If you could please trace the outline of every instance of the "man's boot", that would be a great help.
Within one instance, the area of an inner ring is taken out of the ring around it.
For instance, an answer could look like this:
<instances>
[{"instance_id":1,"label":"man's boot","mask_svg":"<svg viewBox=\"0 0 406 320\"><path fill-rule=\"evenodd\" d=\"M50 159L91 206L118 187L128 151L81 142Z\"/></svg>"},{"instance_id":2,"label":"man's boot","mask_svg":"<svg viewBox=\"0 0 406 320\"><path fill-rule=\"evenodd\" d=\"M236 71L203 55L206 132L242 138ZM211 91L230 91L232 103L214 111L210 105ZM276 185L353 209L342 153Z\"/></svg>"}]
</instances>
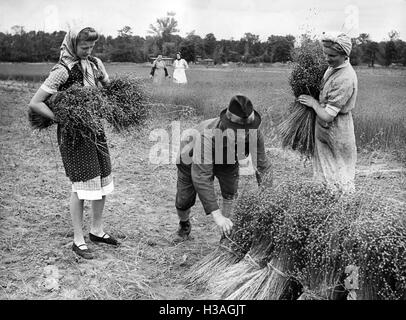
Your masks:
<instances>
[{"instance_id":1,"label":"man's boot","mask_svg":"<svg viewBox=\"0 0 406 320\"><path fill-rule=\"evenodd\" d=\"M177 209L177 213L180 221L179 222L179 226L177 231L173 240L174 243L178 243L187 240L191 231L191 224L189 218L190 213L190 209L185 210L181 210Z\"/></svg>"},{"instance_id":2,"label":"man's boot","mask_svg":"<svg viewBox=\"0 0 406 320\"><path fill-rule=\"evenodd\" d=\"M180 221L179 223L179 227L177 233L180 237L185 238L187 238L189 235L191 231L191 224L189 220L185 221Z\"/></svg>"}]
</instances>

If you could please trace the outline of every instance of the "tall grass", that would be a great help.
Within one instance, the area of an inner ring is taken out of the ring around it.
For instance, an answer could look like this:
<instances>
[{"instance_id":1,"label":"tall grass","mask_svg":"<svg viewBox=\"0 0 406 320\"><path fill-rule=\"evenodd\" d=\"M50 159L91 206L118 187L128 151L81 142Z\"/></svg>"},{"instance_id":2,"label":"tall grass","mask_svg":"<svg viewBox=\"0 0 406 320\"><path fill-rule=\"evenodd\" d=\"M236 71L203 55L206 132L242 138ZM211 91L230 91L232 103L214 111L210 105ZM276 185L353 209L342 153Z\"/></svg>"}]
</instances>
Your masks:
<instances>
[{"instance_id":1,"label":"tall grass","mask_svg":"<svg viewBox=\"0 0 406 320\"><path fill-rule=\"evenodd\" d=\"M185 86L174 85L169 78L163 85L154 87L151 80L152 94L152 101L169 104L187 106L194 108L197 114L205 118L216 117L222 109L226 108L231 97L237 93L245 94L252 100L255 108L261 113L263 121L262 127L264 131L267 144L279 144L275 132L275 128L286 116L287 105L291 102L291 93L288 82L288 78L291 71L290 67L266 68L203 68L193 65L186 72L189 83ZM358 149L378 149L388 151L397 151L399 155L405 154L402 150L406 149L406 98L404 94L406 87L405 77L406 70L372 69L356 68L359 85L359 91L356 106L353 112L355 131ZM0 63L0 79L7 80L40 81L44 80L53 64L20 64ZM127 74L147 78L150 70L150 66L127 63L106 64L107 71L111 76ZM172 74L172 68L169 66L169 73Z\"/></svg>"}]
</instances>

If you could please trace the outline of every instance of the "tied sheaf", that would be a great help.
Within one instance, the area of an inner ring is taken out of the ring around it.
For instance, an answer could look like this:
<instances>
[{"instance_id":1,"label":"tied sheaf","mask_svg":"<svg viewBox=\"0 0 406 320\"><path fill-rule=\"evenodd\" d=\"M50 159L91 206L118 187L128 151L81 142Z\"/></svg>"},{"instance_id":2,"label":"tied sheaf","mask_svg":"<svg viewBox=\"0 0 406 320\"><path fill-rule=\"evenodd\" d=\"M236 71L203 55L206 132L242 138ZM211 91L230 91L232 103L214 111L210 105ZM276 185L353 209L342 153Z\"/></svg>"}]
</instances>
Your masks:
<instances>
[{"instance_id":1,"label":"tied sheaf","mask_svg":"<svg viewBox=\"0 0 406 320\"><path fill-rule=\"evenodd\" d=\"M233 230L229 238L223 240L217 250L196 263L189 271L188 279L191 286L206 286L215 298L224 299L263 300L296 299L303 294L314 299L345 299L350 289L357 289L358 299L404 299L406 290L405 247L406 232L402 206L375 194L359 192L351 196L342 196L310 181L306 182L293 178L270 188L261 188L259 192L253 190L241 194L236 205ZM352 288L345 281L350 274L346 274L347 267L352 265L359 266L359 287L355 282Z\"/></svg>"}]
</instances>

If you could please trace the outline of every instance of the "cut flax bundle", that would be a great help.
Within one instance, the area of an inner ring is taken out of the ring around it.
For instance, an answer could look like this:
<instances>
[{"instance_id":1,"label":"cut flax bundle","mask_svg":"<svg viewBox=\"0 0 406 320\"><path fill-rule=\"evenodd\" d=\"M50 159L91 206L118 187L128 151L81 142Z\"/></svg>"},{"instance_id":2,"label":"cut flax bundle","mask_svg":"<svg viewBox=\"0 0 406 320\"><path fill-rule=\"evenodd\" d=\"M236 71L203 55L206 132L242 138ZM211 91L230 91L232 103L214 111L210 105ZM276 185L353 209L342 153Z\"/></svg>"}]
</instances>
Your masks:
<instances>
[{"instance_id":1,"label":"cut flax bundle","mask_svg":"<svg viewBox=\"0 0 406 320\"><path fill-rule=\"evenodd\" d=\"M233 300L239 299L243 300L248 299L261 299L263 296L268 294L267 289L270 281L268 281L270 269L263 265L268 254L269 248L266 247L266 244L260 243L258 245L254 245L249 252L245 254L244 258L237 263L219 271L215 276L210 279L209 286L214 297L218 299Z\"/></svg>"},{"instance_id":2,"label":"cut flax bundle","mask_svg":"<svg viewBox=\"0 0 406 320\"><path fill-rule=\"evenodd\" d=\"M35 112L30 109L28 111L28 119L30 124L33 129L43 130L51 126L55 123L54 121ZM52 111L54 104L55 100L58 95L58 93L52 95L44 102Z\"/></svg>"},{"instance_id":3,"label":"cut flax bundle","mask_svg":"<svg viewBox=\"0 0 406 320\"><path fill-rule=\"evenodd\" d=\"M288 116L278 127L279 134L282 138L282 147L284 148L288 147L299 152L309 158L313 155L315 142L314 133L315 113L307 107L297 101L293 104L291 113Z\"/></svg>"},{"instance_id":4,"label":"cut flax bundle","mask_svg":"<svg viewBox=\"0 0 406 320\"><path fill-rule=\"evenodd\" d=\"M47 128L56 122L62 125L64 129L70 131L75 130L79 133L86 132L87 136L89 131L94 135L102 129L102 119L105 120L114 127L118 132L127 129L131 126L139 125L146 119L147 115L149 99L147 91L141 79L125 77L118 77L113 79L107 86L102 88L96 87L84 87L76 85L64 91L58 92L52 96L45 102L54 113L56 118L55 122L36 113L29 111L28 116L30 124L33 128L41 130Z\"/></svg>"},{"instance_id":5,"label":"cut flax bundle","mask_svg":"<svg viewBox=\"0 0 406 320\"><path fill-rule=\"evenodd\" d=\"M289 79L289 84L296 99L303 94L309 95L318 100L320 91L320 84L328 65L324 58L322 48L318 43L306 43L295 52L294 59L295 63ZM288 147L299 152L307 157L312 157L314 150L314 128L316 116L314 110L301 104L296 100L290 107L288 116L278 127L279 134L281 138L283 148Z\"/></svg>"},{"instance_id":6,"label":"cut flax bundle","mask_svg":"<svg viewBox=\"0 0 406 320\"><path fill-rule=\"evenodd\" d=\"M406 225L404 215L405 205L385 199L380 193L365 193L359 192L351 196L341 197L337 203L329 209L328 221L310 233L303 248L303 266L295 272L303 285L320 298L329 299L345 299L349 291L345 284L347 275L345 271L348 266L359 266L359 288L355 286L357 298L364 300L386 299L393 300L406 298L406 270L405 266L406 250Z\"/></svg>"},{"instance_id":7,"label":"cut flax bundle","mask_svg":"<svg viewBox=\"0 0 406 320\"><path fill-rule=\"evenodd\" d=\"M93 140L97 139L98 136L103 133L103 123L100 114L99 108L109 104L106 98L102 96L97 88L91 87L73 86L62 92L57 93L51 104L51 109L55 115L55 122L61 124L61 132L66 132L69 136L73 137L78 134Z\"/></svg>"},{"instance_id":8,"label":"cut flax bundle","mask_svg":"<svg viewBox=\"0 0 406 320\"><path fill-rule=\"evenodd\" d=\"M95 136L103 130L100 114L100 109L110 105L105 96L101 94L99 89L94 87L85 87L74 85L66 90L58 92L49 97L45 102L55 115L55 122L34 112L29 112L29 120L33 128L42 130L56 123L62 124L64 130L72 133L75 132L87 135L91 133Z\"/></svg>"},{"instance_id":9,"label":"cut flax bundle","mask_svg":"<svg viewBox=\"0 0 406 320\"><path fill-rule=\"evenodd\" d=\"M219 273L226 268L231 265L238 262L241 258L226 245L225 245L223 241L223 245L219 245L216 249L192 266L188 272L185 277L188 283L188 287L206 287L210 281L212 277Z\"/></svg>"},{"instance_id":10,"label":"cut flax bundle","mask_svg":"<svg viewBox=\"0 0 406 320\"><path fill-rule=\"evenodd\" d=\"M28 113L28 119L30 124L34 129L43 130L49 127L54 124L54 121L39 114L33 111L29 110Z\"/></svg>"},{"instance_id":11,"label":"cut flax bundle","mask_svg":"<svg viewBox=\"0 0 406 320\"><path fill-rule=\"evenodd\" d=\"M250 210L246 206L246 215L235 215L233 218L234 227L232 233L229 238L225 238L221 240L219 245L215 250L193 265L190 269L186 276L189 286L197 286L206 287L214 276L215 277L229 266L233 265L242 259L249 250L251 245L250 240L253 238L251 234L250 224L254 216L249 214ZM248 199L254 195L247 192L240 195L240 198ZM239 201L242 203L253 204L253 201ZM242 205L240 210L244 210Z\"/></svg>"},{"instance_id":12,"label":"cut flax bundle","mask_svg":"<svg viewBox=\"0 0 406 320\"><path fill-rule=\"evenodd\" d=\"M236 221L247 220L247 224L238 223L233 226L233 241L238 242L238 246L229 245L242 258L223 269L217 268L214 274L208 269L209 288L215 298L228 299L338 299L354 298L357 294L360 299L406 299L406 221L403 213L405 209L405 203L391 202L378 192L365 194L360 192L350 195L341 195L333 192L318 184L304 181L286 181L278 186L261 190L258 194L241 197L236 207ZM348 287L348 275L346 270L351 266L359 268L360 290L355 294L356 285Z\"/></svg>"},{"instance_id":13,"label":"cut flax bundle","mask_svg":"<svg viewBox=\"0 0 406 320\"><path fill-rule=\"evenodd\" d=\"M106 109L102 110L102 115L117 131L121 131L127 129L132 126L141 124L148 116L149 94L144 80L137 78L133 78L126 76L113 78L106 86L101 89L102 93L107 97L110 102L111 109Z\"/></svg>"}]
</instances>

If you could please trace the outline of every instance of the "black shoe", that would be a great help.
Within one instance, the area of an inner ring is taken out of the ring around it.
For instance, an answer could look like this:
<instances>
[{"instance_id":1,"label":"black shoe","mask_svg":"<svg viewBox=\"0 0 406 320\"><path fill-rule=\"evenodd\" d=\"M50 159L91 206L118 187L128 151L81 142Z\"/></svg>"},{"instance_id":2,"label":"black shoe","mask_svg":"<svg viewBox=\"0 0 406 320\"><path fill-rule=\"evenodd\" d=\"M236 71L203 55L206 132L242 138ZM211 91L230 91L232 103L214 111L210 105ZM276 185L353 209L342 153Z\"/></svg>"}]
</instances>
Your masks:
<instances>
[{"instance_id":1,"label":"black shoe","mask_svg":"<svg viewBox=\"0 0 406 320\"><path fill-rule=\"evenodd\" d=\"M106 233L101 237L96 236L91 233L89 233L89 239L93 242L100 243L104 243L117 246L119 243L116 239L109 235L109 237L107 238L105 237L109 234L106 234Z\"/></svg>"},{"instance_id":2,"label":"black shoe","mask_svg":"<svg viewBox=\"0 0 406 320\"><path fill-rule=\"evenodd\" d=\"M86 246L86 244L82 244L78 246L74 243L73 242L72 249L77 255L78 255L85 259L93 259L94 257L90 250L88 248L86 249L80 249L81 246Z\"/></svg>"}]
</instances>

